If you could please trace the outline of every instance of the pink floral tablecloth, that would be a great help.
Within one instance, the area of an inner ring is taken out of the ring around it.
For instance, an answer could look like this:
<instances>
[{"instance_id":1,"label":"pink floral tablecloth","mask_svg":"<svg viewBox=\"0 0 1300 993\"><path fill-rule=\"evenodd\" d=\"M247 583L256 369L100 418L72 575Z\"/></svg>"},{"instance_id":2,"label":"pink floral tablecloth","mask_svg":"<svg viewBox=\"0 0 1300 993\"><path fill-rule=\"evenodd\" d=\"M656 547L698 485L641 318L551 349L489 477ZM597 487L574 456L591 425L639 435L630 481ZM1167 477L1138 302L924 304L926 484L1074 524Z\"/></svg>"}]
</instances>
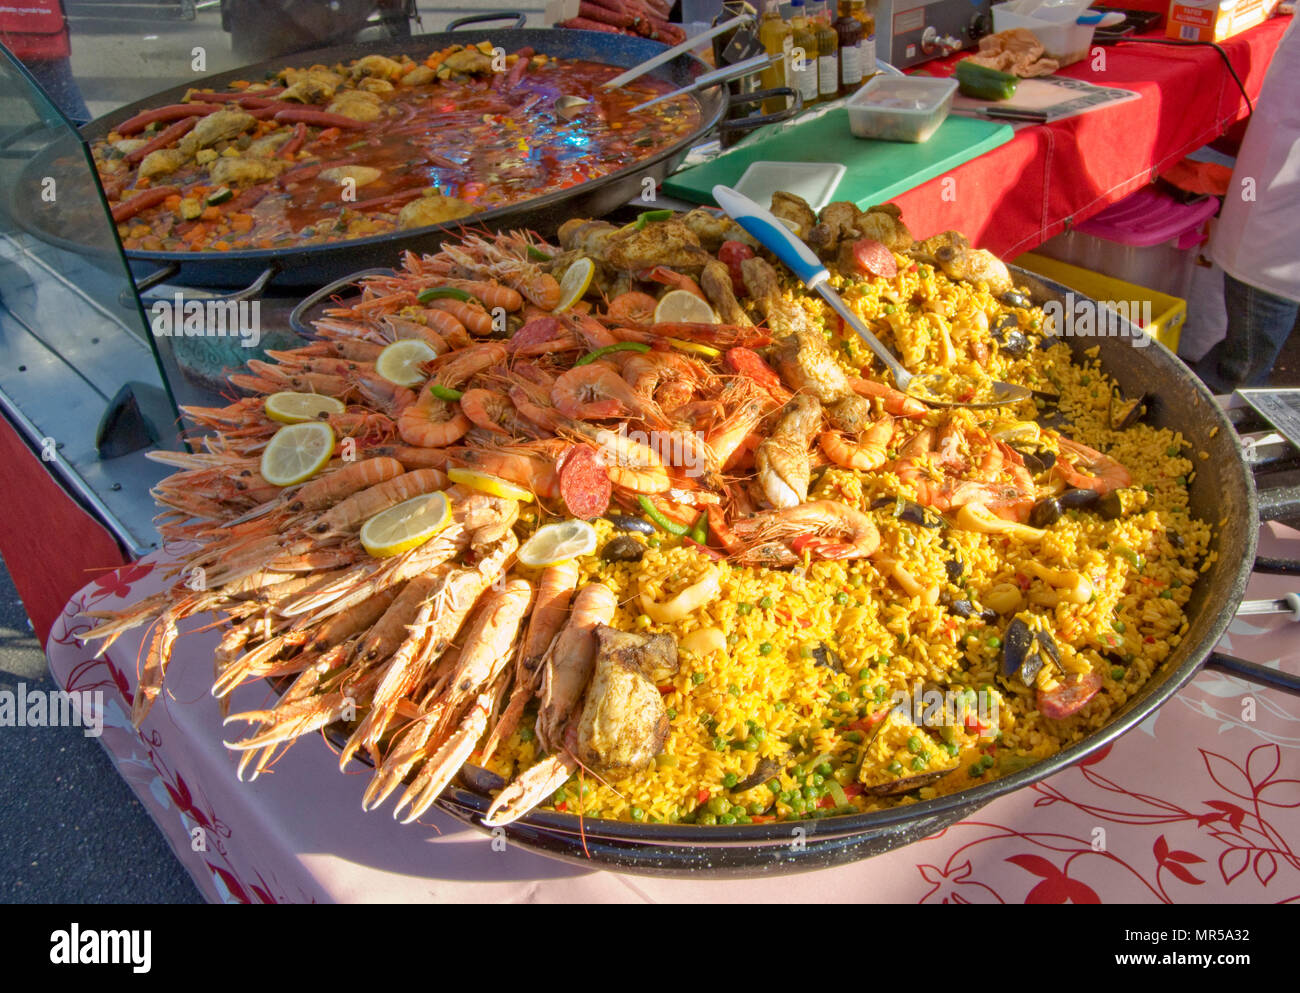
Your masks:
<instances>
[{"instance_id":1,"label":"pink floral tablecloth","mask_svg":"<svg viewBox=\"0 0 1300 993\"><path fill-rule=\"evenodd\" d=\"M138 733L128 721L141 637L126 636L102 656L76 639L89 623L75 616L84 609L112 609L160 587L155 564L148 559L100 578L76 594L53 629L46 649L53 675L66 690L103 690L104 745L207 898L227 902L344 901L619 901L1148 902L1281 902L1300 898L1300 698L1206 670L1170 702L1108 748L1048 780L999 799L941 833L868 861L803 874L751 881L676 880L585 870L500 843L436 810L404 828L382 810L363 814L359 803L368 775L340 773L335 757L319 737L300 742L253 784L238 782L210 687L215 631L180 640L164 692ZM1276 615L1235 619L1220 648L1237 656L1294 672L1300 664L1300 624ZM1262 529L1260 554L1300 558L1300 532L1269 524ZM1255 575L1248 597L1276 596L1296 586L1297 578ZM234 694L235 712L268 702L265 690L249 686Z\"/></svg>"}]
</instances>

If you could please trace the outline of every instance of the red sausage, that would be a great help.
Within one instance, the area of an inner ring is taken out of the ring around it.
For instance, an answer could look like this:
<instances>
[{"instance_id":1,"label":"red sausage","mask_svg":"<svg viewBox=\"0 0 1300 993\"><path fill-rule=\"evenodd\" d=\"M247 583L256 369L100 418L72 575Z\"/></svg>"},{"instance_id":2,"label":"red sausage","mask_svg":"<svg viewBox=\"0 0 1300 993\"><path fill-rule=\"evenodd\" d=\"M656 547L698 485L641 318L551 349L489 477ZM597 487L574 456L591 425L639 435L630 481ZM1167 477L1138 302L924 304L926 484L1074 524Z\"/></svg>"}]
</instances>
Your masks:
<instances>
[{"instance_id":1,"label":"red sausage","mask_svg":"<svg viewBox=\"0 0 1300 993\"><path fill-rule=\"evenodd\" d=\"M1101 676L1093 672L1087 672L1074 682L1059 684L1051 690L1038 689L1037 694L1037 708L1045 716L1052 719L1061 719L1071 716L1081 710L1101 688L1103 682Z\"/></svg>"},{"instance_id":2,"label":"red sausage","mask_svg":"<svg viewBox=\"0 0 1300 993\"><path fill-rule=\"evenodd\" d=\"M853 260L861 271L878 277L893 278L897 273L897 263L891 251L880 242L870 238L863 238L853 243L851 249Z\"/></svg>"},{"instance_id":3,"label":"red sausage","mask_svg":"<svg viewBox=\"0 0 1300 993\"><path fill-rule=\"evenodd\" d=\"M146 126L155 122L169 121L194 116L205 116L223 108L218 104L198 103L186 103L167 106L144 112L129 119L114 129L121 135L126 136L143 131Z\"/></svg>"},{"instance_id":4,"label":"red sausage","mask_svg":"<svg viewBox=\"0 0 1300 993\"><path fill-rule=\"evenodd\" d=\"M305 108L286 108L276 113L273 118L278 121L294 123L299 122L322 127L337 127L343 129L364 129L370 125L343 115Z\"/></svg>"},{"instance_id":5,"label":"red sausage","mask_svg":"<svg viewBox=\"0 0 1300 993\"><path fill-rule=\"evenodd\" d=\"M512 353L554 339L560 327L559 321L553 317L540 317L528 321L516 331L506 343L507 352Z\"/></svg>"},{"instance_id":6,"label":"red sausage","mask_svg":"<svg viewBox=\"0 0 1300 993\"><path fill-rule=\"evenodd\" d=\"M133 165L141 161L152 152L166 147L174 143L182 137L197 124L198 118L194 117L188 117L180 120L165 129L145 145L129 153L123 159L129 165Z\"/></svg>"},{"instance_id":7,"label":"red sausage","mask_svg":"<svg viewBox=\"0 0 1300 993\"><path fill-rule=\"evenodd\" d=\"M306 138L306 125L300 122L295 127L293 135L280 150L279 154L281 158L291 159L301 147Z\"/></svg>"},{"instance_id":8,"label":"red sausage","mask_svg":"<svg viewBox=\"0 0 1300 993\"><path fill-rule=\"evenodd\" d=\"M120 203L113 207L111 211L112 218L115 223L119 223L129 219L144 210L163 202L167 197L181 194L180 188L175 186L163 186L149 189L140 193L128 200Z\"/></svg>"},{"instance_id":9,"label":"red sausage","mask_svg":"<svg viewBox=\"0 0 1300 993\"><path fill-rule=\"evenodd\" d=\"M284 87L263 88L253 92L225 92L207 93L192 90L186 95L207 102L249 102L251 106L260 103L273 102L269 99L284 92Z\"/></svg>"},{"instance_id":10,"label":"red sausage","mask_svg":"<svg viewBox=\"0 0 1300 993\"><path fill-rule=\"evenodd\" d=\"M603 514L609 505L612 489L604 460L594 449L584 445L575 445L561 459L558 471L561 494L570 513L577 519L591 519Z\"/></svg>"}]
</instances>

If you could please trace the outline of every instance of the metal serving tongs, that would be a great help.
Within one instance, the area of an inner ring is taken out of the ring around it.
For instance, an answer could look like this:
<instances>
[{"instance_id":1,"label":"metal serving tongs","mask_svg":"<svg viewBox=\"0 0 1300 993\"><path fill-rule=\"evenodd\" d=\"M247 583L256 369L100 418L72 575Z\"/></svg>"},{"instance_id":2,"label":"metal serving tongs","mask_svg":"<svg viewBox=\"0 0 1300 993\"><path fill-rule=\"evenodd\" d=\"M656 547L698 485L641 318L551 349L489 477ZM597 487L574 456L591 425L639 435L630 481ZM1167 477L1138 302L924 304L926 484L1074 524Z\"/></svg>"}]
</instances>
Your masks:
<instances>
[{"instance_id":1,"label":"metal serving tongs","mask_svg":"<svg viewBox=\"0 0 1300 993\"><path fill-rule=\"evenodd\" d=\"M914 374L908 371L879 339L869 331L829 284L830 273L813 252L778 219L753 201L729 187L719 184L713 188L713 196L723 210L762 245L773 253L810 289L815 290L856 333L890 371L899 390L928 405L949 407L992 408L1018 402L1032 395L1029 388L999 381L971 380L967 389L959 391L964 395L990 390L992 398L962 402L950 399L937 392L943 387L950 392L955 380L964 385L965 379L948 373Z\"/></svg>"}]
</instances>

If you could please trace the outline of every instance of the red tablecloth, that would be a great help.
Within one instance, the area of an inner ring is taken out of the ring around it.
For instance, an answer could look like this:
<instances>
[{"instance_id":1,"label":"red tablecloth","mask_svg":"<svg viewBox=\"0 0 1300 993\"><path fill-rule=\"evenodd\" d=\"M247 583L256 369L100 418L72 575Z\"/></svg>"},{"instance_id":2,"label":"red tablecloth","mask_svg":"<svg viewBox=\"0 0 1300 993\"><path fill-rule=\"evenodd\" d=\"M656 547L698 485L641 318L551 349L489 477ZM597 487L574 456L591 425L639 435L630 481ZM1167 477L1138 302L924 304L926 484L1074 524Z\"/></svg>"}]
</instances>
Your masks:
<instances>
[{"instance_id":1,"label":"red tablecloth","mask_svg":"<svg viewBox=\"0 0 1300 993\"><path fill-rule=\"evenodd\" d=\"M1125 44L1095 50L1103 54L1064 68L1059 74L1139 92L1143 98L1048 125L1019 127L1012 141L895 198L912 233L921 238L949 229L961 230L976 244L1008 259L1026 251L1137 190L1192 151L1212 141L1247 113L1245 102L1218 54L1212 48ZM1274 50L1291 17L1276 17L1221 44L1253 100L1257 96ZM941 63L929 63L922 71L946 75L965 52ZM955 190L947 193L941 184L955 179Z\"/></svg>"},{"instance_id":2,"label":"red tablecloth","mask_svg":"<svg viewBox=\"0 0 1300 993\"><path fill-rule=\"evenodd\" d=\"M495 901L510 900L1016 902L1276 902L1300 898L1300 697L1260 688L1217 672L1205 672L1136 729L1076 767L994 802L937 835L865 862L793 876L753 881L667 880L576 868L498 842L437 811L404 828L384 812L362 813L359 800L369 776L340 774L335 757L318 737L300 742L264 777L250 784L237 783L210 685L214 631L183 639L177 648L164 692L139 733L127 721L141 639L126 637L102 658L75 640L89 623L75 616L82 609L111 609L160 587L155 562L148 559L99 580L74 596L47 643L51 670L66 690L102 690L105 731L100 739L207 898L232 902L414 900ZM1278 615L1234 620L1222 647L1233 654L1293 671L1300 663L1300 626ZM1261 533L1261 554L1300 556L1300 533L1271 524ZM1294 578L1255 576L1249 596L1276 596L1294 585ZM267 700L266 691L248 686L235 694L234 710L251 709Z\"/></svg>"}]
</instances>

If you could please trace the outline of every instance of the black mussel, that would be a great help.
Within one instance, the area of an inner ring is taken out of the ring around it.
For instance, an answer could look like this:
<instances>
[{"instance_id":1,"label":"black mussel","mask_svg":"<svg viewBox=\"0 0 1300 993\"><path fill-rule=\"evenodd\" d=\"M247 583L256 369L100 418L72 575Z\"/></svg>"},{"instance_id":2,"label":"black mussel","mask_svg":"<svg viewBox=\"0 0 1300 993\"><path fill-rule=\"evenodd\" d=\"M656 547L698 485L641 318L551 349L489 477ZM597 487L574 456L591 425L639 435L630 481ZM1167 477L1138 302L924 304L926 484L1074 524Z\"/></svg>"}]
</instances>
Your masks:
<instances>
[{"instance_id":1,"label":"black mussel","mask_svg":"<svg viewBox=\"0 0 1300 993\"><path fill-rule=\"evenodd\" d=\"M1019 670L1020 679L1027 686L1033 687L1037 676L1044 664L1042 657L1035 651L1027 655Z\"/></svg>"},{"instance_id":2,"label":"black mussel","mask_svg":"<svg viewBox=\"0 0 1300 993\"><path fill-rule=\"evenodd\" d=\"M629 535L621 535L613 538L606 544L601 553L601 559L608 562L640 562L645 552L645 546L639 541Z\"/></svg>"},{"instance_id":3,"label":"black mussel","mask_svg":"<svg viewBox=\"0 0 1300 993\"><path fill-rule=\"evenodd\" d=\"M1033 305L1033 301L1023 292L1014 288L1001 294L1000 301L1008 306L1024 309L1030 309Z\"/></svg>"},{"instance_id":4,"label":"black mussel","mask_svg":"<svg viewBox=\"0 0 1300 993\"><path fill-rule=\"evenodd\" d=\"M764 758L759 761L752 774L731 787L731 792L736 793L745 791L758 786L777 776L781 770L781 765L776 761L770 758Z\"/></svg>"},{"instance_id":5,"label":"black mussel","mask_svg":"<svg viewBox=\"0 0 1300 993\"><path fill-rule=\"evenodd\" d=\"M996 610L987 607L980 610L978 617L987 623L992 623L998 620L1000 616Z\"/></svg>"},{"instance_id":6,"label":"black mussel","mask_svg":"<svg viewBox=\"0 0 1300 993\"><path fill-rule=\"evenodd\" d=\"M1124 512L1123 502L1118 490L1112 490L1103 496L1096 502L1096 509L1101 517L1107 520L1116 520L1123 516Z\"/></svg>"},{"instance_id":7,"label":"black mussel","mask_svg":"<svg viewBox=\"0 0 1300 993\"><path fill-rule=\"evenodd\" d=\"M1001 316L993 327L992 332L995 339L1001 341L1004 334L1009 330L1019 328L1019 318L1013 313L1009 313Z\"/></svg>"},{"instance_id":8,"label":"black mussel","mask_svg":"<svg viewBox=\"0 0 1300 993\"><path fill-rule=\"evenodd\" d=\"M1013 358L1022 358L1030 351L1030 341L1020 330L1011 330L1006 333L999 346L1000 350Z\"/></svg>"},{"instance_id":9,"label":"black mussel","mask_svg":"<svg viewBox=\"0 0 1300 993\"><path fill-rule=\"evenodd\" d=\"M506 780L499 775L485 768L469 763L464 763L459 770L459 776L462 782L473 791L486 794L498 791L506 785Z\"/></svg>"},{"instance_id":10,"label":"black mussel","mask_svg":"<svg viewBox=\"0 0 1300 993\"><path fill-rule=\"evenodd\" d=\"M842 660L837 652L823 644L819 644L811 650L815 665L831 669L836 672L843 672Z\"/></svg>"},{"instance_id":11,"label":"black mussel","mask_svg":"<svg viewBox=\"0 0 1300 993\"><path fill-rule=\"evenodd\" d=\"M937 528L945 526L943 519L915 502L898 497L879 497L871 505L871 509L876 510L892 507L893 516L909 523L928 528Z\"/></svg>"},{"instance_id":12,"label":"black mussel","mask_svg":"<svg viewBox=\"0 0 1300 993\"><path fill-rule=\"evenodd\" d=\"M1059 501L1053 497L1046 497L1034 503L1029 516L1029 524L1036 528L1046 528L1056 523L1062 515L1063 510Z\"/></svg>"},{"instance_id":13,"label":"black mussel","mask_svg":"<svg viewBox=\"0 0 1300 993\"><path fill-rule=\"evenodd\" d=\"M1020 455L1026 467L1032 475L1038 475L1051 469L1056 460L1056 454L1050 450L1038 450L1014 445L1010 445L1013 451Z\"/></svg>"},{"instance_id":14,"label":"black mussel","mask_svg":"<svg viewBox=\"0 0 1300 993\"><path fill-rule=\"evenodd\" d=\"M627 515L608 515L607 518L617 530L636 532L649 536L655 534L655 528L653 524L639 517Z\"/></svg>"},{"instance_id":15,"label":"black mussel","mask_svg":"<svg viewBox=\"0 0 1300 993\"><path fill-rule=\"evenodd\" d=\"M964 619L970 618L974 612L973 604L968 600L964 599L959 599L951 602L948 606L951 612Z\"/></svg>"},{"instance_id":16,"label":"black mussel","mask_svg":"<svg viewBox=\"0 0 1300 993\"><path fill-rule=\"evenodd\" d=\"M1010 677L1021 671L1030 655L1034 654L1035 634L1021 618L1014 618L1007 627L1003 637L1003 648L1002 671L1004 676Z\"/></svg>"},{"instance_id":17,"label":"black mussel","mask_svg":"<svg viewBox=\"0 0 1300 993\"><path fill-rule=\"evenodd\" d=\"M1060 667L1061 659L1059 648L1051 634L1045 630L1038 630L1035 636L1037 645L1040 650L1045 653L1058 668Z\"/></svg>"},{"instance_id":18,"label":"black mussel","mask_svg":"<svg viewBox=\"0 0 1300 993\"><path fill-rule=\"evenodd\" d=\"M964 566L960 560L953 559L945 561L945 570L949 582L956 584L963 574Z\"/></svg>"},{"instance_id":19,"label":"black mussel","mask_svg":"<svg viewBox=\"0 0 1300 993\"><path fill-rule=\"evenodd\" d=\"M1072 488L1066 490L1056 498L1063 508L1082 508L1091 506L1098 501L1100 494L1095 490L1083 488Z\"/></svg>"},{"instance_id":20,"label":"black mussel","mask_svg":"<svg viewBox=\"0 0 1300 993\"><path fill-rule=\"evenodd\" d=\"M1124 430L1136 423L1149 411L1151 397L1145 392L1135 398L1127 399L1120 394L1112 395L1109 410L1109 417L1110 427L1114 430Z\"/></svg>"},{"instance_id":21,"label":"black mussel","mask_svg":"<svg viewBox=\"0 0 1300 993\"><path fill-rule=\"evenodd\" d=\"M954 770L955 766L949 769L927 772L905 777L885 783L873 786L863 785L863 793L875 796L889 796L909 792L916 789L933 784Z\"/></svg>"},{"instance_id":22,"label":"black mussel","mask_svg":"<svg viewBox=\"0 0 1300 993\"><path fill-rule=\"evenodd\" d=\"M1179 532L1171 530L1167 532L1167 537L1171 545L1178 549L1185 548L1186 542Z\"/></svg>"}]
</instances>

